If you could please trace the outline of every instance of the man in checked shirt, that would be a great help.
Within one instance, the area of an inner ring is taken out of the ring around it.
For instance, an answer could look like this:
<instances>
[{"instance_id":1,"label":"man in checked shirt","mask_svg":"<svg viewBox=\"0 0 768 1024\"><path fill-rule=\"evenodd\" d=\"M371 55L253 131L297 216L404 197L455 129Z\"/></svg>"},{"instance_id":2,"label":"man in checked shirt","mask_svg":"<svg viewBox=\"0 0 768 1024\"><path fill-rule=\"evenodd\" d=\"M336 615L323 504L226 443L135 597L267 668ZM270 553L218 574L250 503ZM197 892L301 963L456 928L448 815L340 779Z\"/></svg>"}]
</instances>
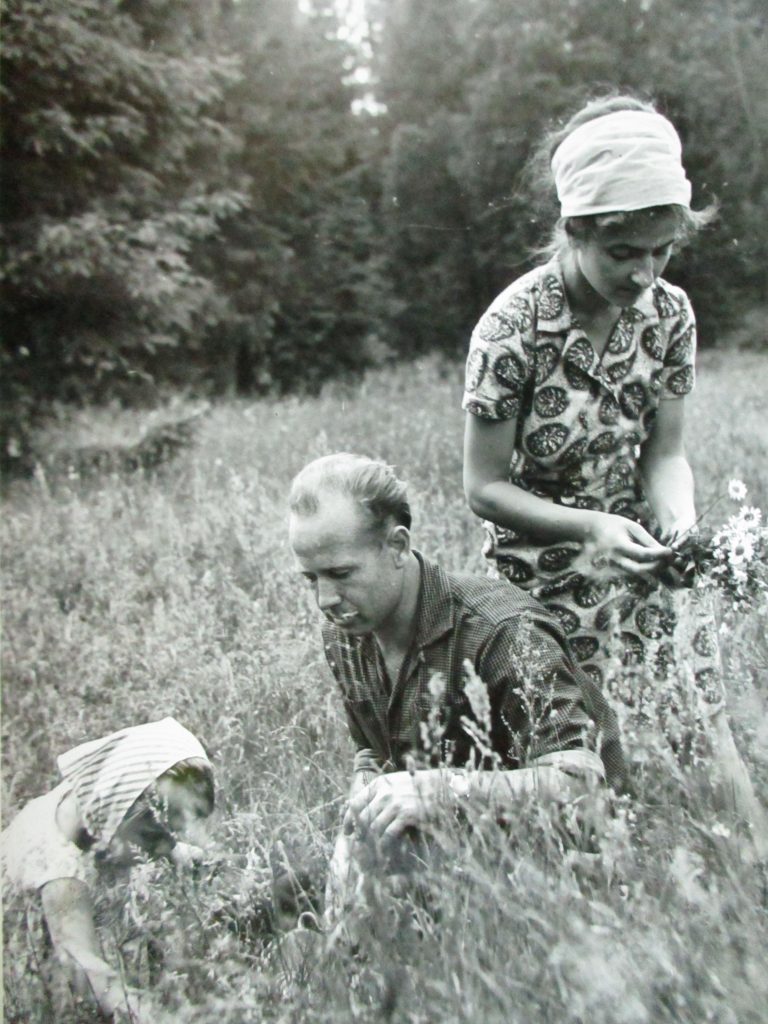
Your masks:
<instances>
[{"instance_id":1,"label":"man in checked shirt","mask_svg":"<svg viewBox=\"0 0 768 1024\"><path fill-rule=\"evenodd\" d=\"M445 571L411 547L411 515L405 487L386 464L343 452L314 460L295 477L290 494L289 534L298 569L307 580L325 620L322 629L327 661L339 684L352 738L357 746L352 784L341 837L331 867L331 889L342 887L356 837L391 846L415 834L427 833L447 806L492 811L499 820L513 819L522 799L531 794L542 800L565 800L584 794L605 780L620 788L626 777L615 716L593 683L574 663L556 618L510 582ZM476 710L485 704L486 722L477 721Z\"/></svg>"}]
</instances>

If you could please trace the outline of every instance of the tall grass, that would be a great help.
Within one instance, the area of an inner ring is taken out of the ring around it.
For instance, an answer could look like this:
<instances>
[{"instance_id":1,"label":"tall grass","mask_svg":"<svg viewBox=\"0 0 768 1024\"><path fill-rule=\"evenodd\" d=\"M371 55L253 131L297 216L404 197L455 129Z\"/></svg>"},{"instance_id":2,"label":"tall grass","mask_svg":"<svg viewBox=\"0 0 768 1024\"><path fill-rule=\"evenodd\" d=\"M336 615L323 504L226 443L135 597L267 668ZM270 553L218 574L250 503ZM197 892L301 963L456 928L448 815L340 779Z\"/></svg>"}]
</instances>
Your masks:
<instances>
[{"instance_id":1,"label":"tall grass","mask_svg":"<svg viewBox=\"0 0 768 1024\"><path fill-rule=\"evenodd\" d=\"M333 386L314 399L229 403L211 410L196 445L156 475L91 479L38 477L10 488L4 506L3 818L56 781L54 756L69 746L127 724L173 714L202 738L216 765L219 799L215 858L195 876L178 876L162 865L145 865L104 901L104 932L124 957L128 980L151 986L169 1019L189 1022L312 1021L601 1022L712 1021L733 1024L765 1020L768 1001L766 894L762 873L741 863L711 805L706 764L682 770L660 740L637 751L638 798L620 805L590 856L577 861L563 854L551 823L532 807L510 831L484 825L445 837L452 865L437 874L430 915L382 890L376 912L360 924L356 944L319 939L303 965L270 936L275 920L274 878L286 870L305 871L320 890L348 779L352 751L332 681L322 662L317 612L295 574L285 536L285 494L292 475L313 456L342 449L384 457L411 483L417 547L449 568L483 572L480 529L461 495L461 367L431 359L373 373L357 386ZM746 481L752 503L768 506L764 410L765 355L726 352L705 354L687 430L701 508L713 502L734 475ZM768 782L768 728L765 714L768 617L765 611L727 621L722 636L734 729L759 787ZM5 928L6 1020L28 1022L89 1020L88 1012L54 990L35 968L22 901L10 901ZM63 421L55 442L129 438L139 430L133 416L113 411ZM715 522L728 513L727 501L711 511Z\"/></svg>"}]
</instances>

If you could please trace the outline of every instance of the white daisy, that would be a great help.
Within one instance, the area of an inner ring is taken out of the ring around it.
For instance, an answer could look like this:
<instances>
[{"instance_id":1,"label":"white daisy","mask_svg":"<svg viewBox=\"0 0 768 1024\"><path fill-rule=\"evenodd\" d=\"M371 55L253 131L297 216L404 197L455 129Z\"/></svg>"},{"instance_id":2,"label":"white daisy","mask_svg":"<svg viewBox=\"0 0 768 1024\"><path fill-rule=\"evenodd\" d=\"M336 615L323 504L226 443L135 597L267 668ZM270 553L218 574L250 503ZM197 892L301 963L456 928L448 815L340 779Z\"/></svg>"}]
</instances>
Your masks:
<instances>
[{"instance_id":1,"label":"white daisy","mask_svg":"<svg viewBox=\"0 0 768 1024\"><path fill-rule=\"evenodd\" d=\"M742 501L746 498L747 492L746 486L742 481L735 478L731 478L728 483L728 493L730 498L735 501Z\"/></svg>"},{"instance_id":2,"label":"white daisy","mask_svg":"<svg viewBox=\"0 0 768 1024\"><path fill-rule=\"evenodd\" d=\"M762 517L762 513L760 507L750 506L742 506L739 514L739 518L742 524L749 529L756 529L760 524Z\"/></svg>"}]
</instances>

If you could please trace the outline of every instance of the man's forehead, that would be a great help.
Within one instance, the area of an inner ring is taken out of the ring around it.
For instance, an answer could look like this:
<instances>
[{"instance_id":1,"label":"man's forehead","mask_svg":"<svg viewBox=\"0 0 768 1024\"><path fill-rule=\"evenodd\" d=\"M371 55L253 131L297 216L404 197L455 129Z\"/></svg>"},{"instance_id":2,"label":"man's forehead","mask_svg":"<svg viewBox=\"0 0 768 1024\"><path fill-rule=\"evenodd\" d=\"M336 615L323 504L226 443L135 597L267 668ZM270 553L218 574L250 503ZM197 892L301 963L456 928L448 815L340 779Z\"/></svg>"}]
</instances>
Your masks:
<instances>
[{"instance_id":1,"label":"man's forehead","mask_svg":"<svg viewBox=\"0 0 768 1024\"><path fill-rule=\"evenodd\" d=\"M314 560L321 559L331 564L355 559L363 549L371 545L371 536L364 513L348 499L339 496L341 500L322 502L316 512L305 515L295 512L291 513L289 521L289 539L295 555L302 560L310 557Z\"/></svg>"}]
</instances>

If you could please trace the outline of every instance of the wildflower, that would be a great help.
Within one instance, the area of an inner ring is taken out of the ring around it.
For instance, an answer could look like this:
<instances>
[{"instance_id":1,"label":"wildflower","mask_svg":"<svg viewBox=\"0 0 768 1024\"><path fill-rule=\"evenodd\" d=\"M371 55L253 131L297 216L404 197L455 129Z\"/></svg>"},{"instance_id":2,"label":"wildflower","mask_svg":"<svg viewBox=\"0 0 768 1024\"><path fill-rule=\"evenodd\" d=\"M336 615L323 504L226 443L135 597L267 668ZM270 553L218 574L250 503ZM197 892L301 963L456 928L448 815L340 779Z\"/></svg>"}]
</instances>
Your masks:
<instances>
[{"instance_id":1,"label":"wildflower","mask_svg":"<svg viewBox=\"0 0 768 1024\"><path fill-rule=\"evenodd\" d=\"M755 536L739 517L733 516L728 522L723 530L720 545L727 548L727 557L729 561L738 564L750 561L754 555L755 541Z\"/></svg>"},{"instance_id":2,"label":"wildflower","mask_svg":"<svg viewBox=\"0 0 768 1024\"><path fill-rule=\"evenodd\" d=\"M754 554L754 546L751 539L748 535L742 536L738 536L731 538L728 553L728 560L732 568L744 566L751 561Z\"/></svg>"},{"instance_id":3,"label":"wildflower","mask_svg":"<svg viewBox=\"0 0 768 1024\"><path fill-rule=\"evenodd\" d=\"M429 677L428 688L433 703L439 702L442 698L445 692L446 686L446 680L442 673L436 672Z\"/></svg>"},{"instance_id":4,"label":"wildflower","mask_svg":"<svg viewBox=\"0 0 768 1024\"><path fill-rule=\"evenodd\" d=\"M730 837L731 833L730 829L726 826L720 822L716 822L712 828L712 834L719 837L728 838Z\"/></svg>"},{"instance_id":5,"label":"wildflower","mask_svg":"<svg viewBox=\"0 0 768 1024\"><path fill-rule=\"evenodd\" d=\"M747 492L746 486L742 481L732 477L728 484L728 493L730 498L735 501L742 501L746 498Z\"/></svg>"},{"instance_id":6,"label":"wildflower","mask_svg":"<svg viewBox=\"0 0 768 1024\"><path fill-rule=\"evenodd\" d=\"M420 732L423 750L428 753L440 747L443 733L443 728L441 722L441 703L446 687L446 680L442 673L436 672L429 677L428 688L431 700L431 704L428 714L427 720L420 723Z\"/></svg>"},{"instance_id":7,"label":"wildflower","mask_svg":"<svg viewBox=\"0 0 768 1024\"><path fill-rule=\"evenodd\" d=\"M476 673L470 659L465 659L463 664L465 679L464 689L474 718L462 714L460 719L463 730L470 737L477 757L491 764L499 764L499 755L493 750L490 738L491 730L491 713L490 700L486 685Z\"/></svg>"},{"instance_id":8,"label":"wildflower","mask_svg":"<svg viewBox=\"0 0 768 1024\"><path fill-rule=\"evenodd\" d=\"M490 702L487 687L474 670L471 662L467 659L464 664L465 672L465 684L464 689L474 715L478 722L487 729L490 729Z\"/></svg>"},{"instance_id":9,"label":"wildflower","mask_svg":"<svg viewBox=\"0 0 768 1024\"><path fill-rule=\"evenodd\" d=\"M757 529L760 525L762 517L762 513L760 508L753 506L748 506L744 505L739 512L739 520L748 530Z\"/></svg>"},{"instance_id":10,"label":"wildflower","mask_svg":"<svg viewBox=\"0 0 768 1024\"><path fill-rule=\"evenodd\" d=\"M761 509L743 504L715 533L701 531L696 535L690 534L676 547L673 562L663 570L663 577L669 585L716 589L728 595L734 608L745 610L763 598L768 591L768 529L762 526L763 519ZM746 495L748 489L741 481L734 479L729 482L728 491L731 498L738 501Z\"/></svg>"}]
</instances>

